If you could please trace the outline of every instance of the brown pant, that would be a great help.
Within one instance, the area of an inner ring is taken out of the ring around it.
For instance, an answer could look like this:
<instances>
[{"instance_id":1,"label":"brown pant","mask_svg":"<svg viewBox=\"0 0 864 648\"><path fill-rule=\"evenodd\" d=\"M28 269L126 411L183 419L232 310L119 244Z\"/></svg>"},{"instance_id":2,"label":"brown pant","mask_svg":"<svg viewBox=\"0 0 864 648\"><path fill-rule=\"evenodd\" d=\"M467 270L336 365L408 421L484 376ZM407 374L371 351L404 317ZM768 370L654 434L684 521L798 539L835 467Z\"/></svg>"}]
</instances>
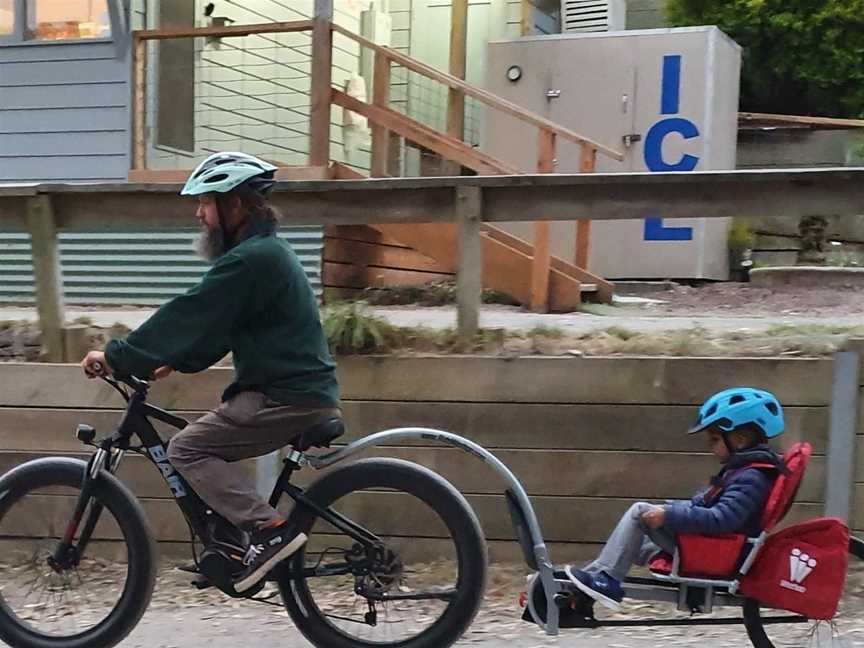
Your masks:
<instances>
[{"instance_id":1,"label":"brown pant","mask_svg":"<svg viewBox=\"0 0 864 648\"><path fill-rule=\"evenodd\" d=\"M314 409L281 405L270 400L260 392L247 391L240 393L191 424L171 439L168 449L168 456L172 464L210 507L228 520L242 529L251 530L279 518L279 513L256 492L254 480L245 467L235 462L264 455L289 445L304 430L341 413L337 408L322 408Z\"/></svg>"}]
</instances>

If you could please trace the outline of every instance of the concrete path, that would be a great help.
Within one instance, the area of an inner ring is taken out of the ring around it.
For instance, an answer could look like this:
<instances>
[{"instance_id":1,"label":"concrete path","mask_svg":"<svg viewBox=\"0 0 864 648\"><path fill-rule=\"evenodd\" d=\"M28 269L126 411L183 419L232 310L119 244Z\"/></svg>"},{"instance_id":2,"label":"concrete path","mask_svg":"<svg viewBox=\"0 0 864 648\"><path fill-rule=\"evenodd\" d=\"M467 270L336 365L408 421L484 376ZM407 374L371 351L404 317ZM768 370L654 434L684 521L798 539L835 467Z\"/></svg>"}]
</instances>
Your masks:
<instances>
[{"instance_id":1,"label":"concrete path","mask_svg":"<svg viewBox=\"0 0 864 648\"><path fill-rule=\"evenodd\" d=\"M488 328L506 328L512 330L526 330L539 326L557 327L568 333L582 333L615 326L642 332L688 329L699 326L714 331L725 331L743 329L763 329L774 324L830 324L854 326L864 323L861 315L838 315L826 317L781 315L757 316L752 317L715 315L648 315L643 311L633 308L607 308L608 314L573 313L567 314L537 314L510 307L488 306L481 311L481 326ZM397 326L424 326L435 329L454 328L456 324L456 312L454 307L378 307L370 309ZM153 309L91 309L78 308L67 310L67 322L86 316L97 326L108 327L119 322L131 328L137 327L152 314ZM1 307L0 320L20 320L35 321L39 318L34 308Z\"/></svg>"}]
</instances>

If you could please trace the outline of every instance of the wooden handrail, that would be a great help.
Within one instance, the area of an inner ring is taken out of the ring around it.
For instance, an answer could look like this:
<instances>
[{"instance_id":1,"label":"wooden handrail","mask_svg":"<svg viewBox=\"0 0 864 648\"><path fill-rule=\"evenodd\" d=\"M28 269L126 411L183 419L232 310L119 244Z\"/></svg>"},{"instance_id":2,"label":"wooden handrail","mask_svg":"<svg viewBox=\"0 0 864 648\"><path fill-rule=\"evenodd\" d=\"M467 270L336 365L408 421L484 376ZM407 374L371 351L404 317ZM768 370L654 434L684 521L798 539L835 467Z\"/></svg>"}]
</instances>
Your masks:
<instances>
[{"instance_id":1,"label":"wooden handrail","mask_svg":"<svg viewBox=\"0 0 864 648\"><path fill-rule=\"evenodd\" d=\"M372 105L350 96L334 88L331 93L332 102L343 108L359 114L406 139L435 152L481 174L516 174L517 170L494 158L477 150L466 144L391 109Z\"/></svg>"},{"instance_id":2,"label":"wooden handrail","mask_svg":"<svg viewBox=\"0 0 864 648\"><path fill-rule=\"evenodd\" d=\"M550 131L562 138L578 144L587 144L609 157L619 161L625 159L623 154L596 141L588 138L493 94L470 84L456 77L436 69L388 47L382 46L333 23L332 29L362 45L381 52L392 61L419 74L440 82L480 101L491 107L506 113L534 126Z\"/></svg>"},{"instance_id":3,"label":"wooden handrail","mask_svg":"<svg viewBox=\"0 0 864 648\"><path fill-rule=\"evenodd\" d=\"M819 126L842 129L847 128L864 128L864 120L858 119L848 119L791 115L744 112L738 112L739 123L745 123L749 121L765 121L772 122L814 126Z\"/></svg>"},{"instance_id":4,"label":"wooden handrail","mask_svg":"<svg viewBox=\"0 0 864 648\"><path fill-rule=\"evenodd\" d=\"M229 37L246 36L264 33L279 33L311 31L314 25L314 20L300 20L295 21L214 27L174 28L138 30L132 33L135 37L144 40L160 40L176 38L213 37Z\"/></svg>"}]
</instances>

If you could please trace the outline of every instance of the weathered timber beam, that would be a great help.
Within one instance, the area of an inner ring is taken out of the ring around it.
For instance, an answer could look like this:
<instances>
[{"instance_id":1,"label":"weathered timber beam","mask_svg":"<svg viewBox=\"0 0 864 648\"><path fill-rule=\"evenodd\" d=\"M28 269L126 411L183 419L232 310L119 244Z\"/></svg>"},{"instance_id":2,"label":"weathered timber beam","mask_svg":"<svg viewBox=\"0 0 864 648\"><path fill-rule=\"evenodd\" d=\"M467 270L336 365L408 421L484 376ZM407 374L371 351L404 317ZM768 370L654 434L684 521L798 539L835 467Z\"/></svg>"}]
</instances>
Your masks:
<instances>
[{"instance_id":1,"label":"weathered timber beam","mask_svg":"<svg viewBox=\"0 0 864 648\"><path fill-rule=\"evenodd\" d=\"M477 186L483 188L483 221L575 220L582 217L600 221L661 215L665 218L748 216L765 216L793 218L814 214L864 215L864 167L820 170L742 171L557 175L542 175L307 181L278 182L273 199L291 224L364 224L405 222L453 222L453 188L461 186ZM185 222L193 217L194 202L178 196L179 184L120 184L83 185L35 185L35 192L51 194L59 227L99 224L160 226L169 223ZM0 192L0 218L6 219L10 202L21 197Z\"/></svg>"}]
</instances>

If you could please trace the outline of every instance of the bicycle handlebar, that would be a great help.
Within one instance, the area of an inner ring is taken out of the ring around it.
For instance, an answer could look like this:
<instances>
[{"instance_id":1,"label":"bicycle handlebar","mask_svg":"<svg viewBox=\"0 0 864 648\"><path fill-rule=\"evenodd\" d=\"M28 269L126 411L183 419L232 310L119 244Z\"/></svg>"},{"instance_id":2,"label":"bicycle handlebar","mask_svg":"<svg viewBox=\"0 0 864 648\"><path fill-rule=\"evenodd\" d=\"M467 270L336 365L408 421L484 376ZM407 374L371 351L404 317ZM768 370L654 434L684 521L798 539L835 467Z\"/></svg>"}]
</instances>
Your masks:
<instances>
[{"instance_id":1,"label":"bicycle handlebar","mask_svg":"<svg viewBox=\"0 0 864 648\"><path fill-rule=\"evenodd\" d=\"M130 374L126 376L116 375L112 377L101 375L101 378L110 384L120 382L128 386L137 392L146 392L149 388L149 382L138 378ZM92 364L93 370L99 374L103 374L105 368L102 363L98 362Z\"/></svg>"}]
</instances>

